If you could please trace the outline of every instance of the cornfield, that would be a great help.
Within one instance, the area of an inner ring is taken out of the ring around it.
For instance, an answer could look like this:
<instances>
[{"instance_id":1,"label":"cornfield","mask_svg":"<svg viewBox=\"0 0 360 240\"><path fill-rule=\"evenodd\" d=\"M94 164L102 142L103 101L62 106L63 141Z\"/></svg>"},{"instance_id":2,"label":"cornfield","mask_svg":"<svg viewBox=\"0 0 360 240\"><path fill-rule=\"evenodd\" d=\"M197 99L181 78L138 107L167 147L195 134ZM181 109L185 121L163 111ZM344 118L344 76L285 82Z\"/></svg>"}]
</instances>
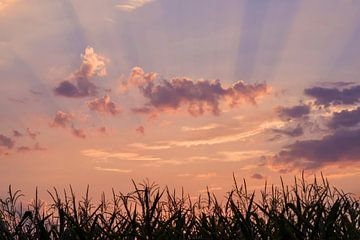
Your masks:
<instances>
[{"instance_id":1,"label":"cornfield","mask_svg":"<svg viewBox=\"0 0 360 240\"><path fill-rule=\"evenodd\" d=\"M355 196L332 187L323 176L319 182L315 177L309 184L303 176L296 179L291 187L283 184L279 187L265 185L256 197L254 192L248 192L245 179L242 184L238 184L234 176L234 185L223 200L219 201L216 196L208 191L204 196L200 196L195 200L182 191L178 193L146 181L137 184L133 182L133 191L127 194L113 192L109 199L103 194L97 204L89 196L89 187L84 195L78 199L71 188L60 193L56 188L48 192L52 200L51 204L46 204L38 198L37 192L34 200L25 207L21 202L22 195L20 190L13 191L10 185L6 198L0 198L0 239L134 239L230 239L360 239L360 214L359 199Z\"/></svg>"}]
</instances>

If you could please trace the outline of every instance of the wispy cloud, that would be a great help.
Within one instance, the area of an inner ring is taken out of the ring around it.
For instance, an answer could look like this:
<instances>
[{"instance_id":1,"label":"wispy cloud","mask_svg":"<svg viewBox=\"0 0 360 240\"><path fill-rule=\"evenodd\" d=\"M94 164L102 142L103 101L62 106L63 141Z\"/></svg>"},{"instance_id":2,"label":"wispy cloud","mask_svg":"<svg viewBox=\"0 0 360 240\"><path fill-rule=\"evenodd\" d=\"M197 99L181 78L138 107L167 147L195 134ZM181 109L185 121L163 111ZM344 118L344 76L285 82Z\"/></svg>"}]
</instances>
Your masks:
<instances>
[{"instance_id":1,"label":"wispy cloud","mask_svg":"<svg viewBox=\"0 0 360 240\"><path fill-rule=\"evenodd\" d=\"M205 173L192 174L188 173L183 173L176 175L179 177L191 177L201 179L208 179L214 177L215 177L218 175L214 172L207 172Z\"/></svg>"},{"instance_id":2,"label":"wispy cloud","mask_svg":"<svg viewBox=\"0 0 360 240\"><path fill-rule=\"evenodd\" d=\"M207 173L196 174L195 177L197 178L204 179L208 179L216 176L218 175L214 172L209 172Z\"/></svg>"},{"instance_id":3,"label":"wispy cloud","mask_svg":"<svg viewBox=\"0 0 360 240\"><path fill-rule=\"evenodd\" d=\"M129 0L124 3L116 5L117 8L123 11L131 12L137 9L142 7L146 4L153 2L155 0Z\"/></svg>"},{"instance_id":4,"label":"wispy cloud","mask_svg":"<svg viewBox=\"0 0 360 240\"><path fill-rule=\"evenodd\" d=\"M249 160L256 158L260 158L261 156L268 155L270 156L272 154L268 151L262 150L254 150L250 151L227 151L219 152L218 154L222 156L221 160L219 161L233 162L237 162Z\"/></svg>"},{"instance_id":5,"label":"wispy cloud","mask_svg":"<svg viewBox=\"0 0 360 240\"><path fill-rule=\"evenodd\" d=\"M94 168L95 170L100 171L112 172L121 173L131 173L132 171L131 169L127 169L111 168L95 167Z\"/></svg>"},{"instance_id":6,"label":"wispy cloud","mask_svg":"<svg viewBox=\"0 0 360 240\"><path fill-rule=\"evenodd\" d=\"M160 158L151 156L141 155L137 153L127 152L112 152L100 149L88 149L81 151L82 155L100 160L106 160L111 158L115 158L123 160L136 161L158 161L162 159Z\"/></svg>"},{"instance_id":7,"label":"wispy cloud","mask_svg":"<svg viewBox=\"0 0 360 240\"><path fill-rule=\"evenodd\" d=\"M132 143L127 145L130 147L132 147L140 149L149 150L162 150L171 148L171 146L166 144L161 144L157 145L155 144L153 145L141 143Z\"/></svg>"},{"instance_id":8,"label":"wispy cloud","mask_svg":"<svg viewBox=\"0 0 360 240\"><path fill-rule=\"evenodd\" d=\"M218 191L222 190L224 188L217 186L212 186L214 187L210 187L205 189L199 190L200 193L205 193L209 191L209 192Z\"/></svg>"},{"instance_id":9,"label":"wispy cloud","mask_svg":"<svg viewBox=\"0 0 360 240\"><path fill-rule=\"evenodd\" d=\"M192 127L184 126L180 129L182 129L182 131L196 131L209 130L217 128L221 126L220 124L215 123L211 123L203 126L196 127Z\"/></svg>"},{"instance_id":10,"label":"wispy cloud","mask_svg":"<svg viewBox=\"0 0 360 240\"><path fill-rule=\"evenodd\" d=\"M173 146L182 147L190 147L202 145L211 145L227 143L231 142L242 141L250 137L252 137L261 133L268 129L281 127L285 124L281 121L269 121L271 122L266 122L262 123L259 127L248 131L232 134L223 136L219 136L205 139L192 140L178 141L170 141L169 144Z\"/></svg>"}]
</instances>

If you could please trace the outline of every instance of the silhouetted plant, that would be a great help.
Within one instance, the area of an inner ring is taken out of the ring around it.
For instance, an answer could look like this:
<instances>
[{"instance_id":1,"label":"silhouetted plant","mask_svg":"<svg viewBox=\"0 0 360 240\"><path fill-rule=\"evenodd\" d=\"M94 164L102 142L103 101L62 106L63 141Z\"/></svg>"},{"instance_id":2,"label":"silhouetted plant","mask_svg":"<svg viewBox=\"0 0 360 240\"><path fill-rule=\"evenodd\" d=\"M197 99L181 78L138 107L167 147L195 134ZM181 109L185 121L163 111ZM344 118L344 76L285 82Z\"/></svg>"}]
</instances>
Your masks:
<instances>
[{"instance_id":1,"label":"silhouetted plant","mask_svg":"<svg viewBox=\"0 0 360 240\"><path fill-rule=\"evenodd\" d=\"M199 196L198 200L194 201L182 190L180 194L167 188L162 189L157 185L146 181L139 184L133 183L134 191L126 194L112 192L112 196L108 200L103 193L100 201L97 205L89 198L89 186L84 196L78 200L71 187L69 192L64 190L62 197L56 188L48 192L52 199L52 203L48 205L41 201L36 190L35 198L24 210L19 198L24 197L19 190L15 191L9 186L7 198L0 199L0 239L145 239L288 239L360 239L360 211L359 200L353 196L335 188L331 188L327 180L322 175L320 184L315 176L313 183L307 183L303 176L299 179L295 178L294 186L288 187L282 183L280 188L273 186L269 189L266 183L259 196L255 197L255 192L248 192L245 180L240 186L234 177L234 187L228 192L224 202L220 203L216 197L208 190L205 197Z\"/></svg>"}]
</instances>

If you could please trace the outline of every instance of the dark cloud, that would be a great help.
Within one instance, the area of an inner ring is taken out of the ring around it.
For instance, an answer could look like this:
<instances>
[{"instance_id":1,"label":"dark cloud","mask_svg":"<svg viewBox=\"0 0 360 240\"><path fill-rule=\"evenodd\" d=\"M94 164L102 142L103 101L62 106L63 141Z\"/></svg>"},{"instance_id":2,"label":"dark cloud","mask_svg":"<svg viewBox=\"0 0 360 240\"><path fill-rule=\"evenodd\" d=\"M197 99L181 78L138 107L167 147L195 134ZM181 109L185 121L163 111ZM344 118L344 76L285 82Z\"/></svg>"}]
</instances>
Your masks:
<instances>
[{"instance_id":1,"label":"dark cloud","mask_svg":"<svg viewBox=\"0 0 360 240\"><path fill-rule=\"evenodd\" d=\"M276 110L279 116L280 117L284 119L299 118L300 118L309 114L310 112L310 106L301 104L303 105L298 105L291 107L278 107Z\"/></svg>"},{"instance_id":2,"label":"dark cloud","mask_svg":"<svg viewBox=\"0 0 360 240\"><path fill-rule=\"evenodd\" d=\"M61 127L66 128L72 121L72 116L70 114L60 111L58 111L55 116L54 119L50 125L52 127Z\"/></svg>"},{"instance_id":3,"label":"dark cloud","mask_svg":"<svg viewBox=\"0 0 360 240\"><path fill-rule=\"evenodd\" d=\"M264 176L258 173L254 173L251 177L258 180L261 180L265 178Z\"/></svg>"},{"instance_id":4,"label":"dark cloud","mask_svg":"<svg viewBox=\"0 0 360 240\"><path fill-rule=\"evenodd\" d=\"M316 168L328 163L334 163L346 161L360 161L360 129L355 130L341 130L317 140L310 140L298 141L286 147L273 158L275 164L289 164L303 169L310 168Z\"/></svg>"},{"instance_id":5,"label":"dark cloud","mask_svg":"<svg viewBox=\"0 0 360 240\"><path fill-rule=\"evenodd\" d=\"M338 105L342 104L349 105L359 102L360 102L360 85L356 85L345 89L332 88L316 87L309 88L304 90L305 94L316 99L316 104L321 105L328 106L332 104L334 105Z\"/></svg>"},{"instance_id":6,"label":"dark cloud","mask_svg":"<svg viewBox=\"0 0 360 240\"><path fill-rule=\"evenodd\" d=\"M83 79L79 80L78 78L77 83L82 82L81 84L75 85L69 81L64 81L59 84L59 86L54 89L55 94L67 97L74 97L72 98L81 97L92 96L96 94L97 90L95 85L86 79Z\"/></svg>"},{"instance_id":7,"label":"dark cloud","mask_svg":"<svg viewBox=\"0 0 360 240\"><path fill-rule=\"evenodd\" d=\"M268 93L269 87L264 83L248 84L242 81L238 81L228 88L223 87L220 80L211 81L207 80L201 80L195 81L185 78L175 78L171 80L167 80L165 79L160 82L155 82L153 75L144 75L144 72L138 69L136 75L138 80L128 79L128 85L136 85L142 94L148 101L143 107L133 109L133 112L140 113L148 113L152 114L169 110L176 110L185 106L190 114L194 116L202 115L207 112L210 112L217 116L221 111L221 102L230 107L234 107L246 102L253 104L256 104L256 99Z\"/></svg>"},{"instance_id":8,"label":"dark cloud","mask_svg":"<svg viewBox=\"0 0 360 240\"><path fill-rule=\"evenodd\" d=\"M302 127L299 124L297 127L293 128L277 129L273 129L273 132L280 134L281 134L291 137L298 137L302 135L303 135L304 132Z\"/></svg>"},{"instance_id":9,"label":"dark cloud","mask_svg":"<svg viewBox=\"0 0 360 240\"><path fill-rule=\"evenodd\" d=\"M84 130L83 129L79 129L72 127L71 131L73 135L79 138L83 138L82 139L86 138L86 135Z\"/></svg>"},{"instance_id":10,"label":"dark cloud","mask_svg":"<svg viewBox=\"0 0 360 240\"><path fill-rule=\"evenodd\" d=\"M0 147L4 147L10 149L12 149L15 144L15 141L9 137L6 136L2 134L0 134Z\"/></svg>"},{"instance_id":11,"label":"dark cloud","mask_svg":"<svg viewBox=\"0 0 360 240\"><path fill-rule=\"evenodd\" d=\"M117 107L114 102L110 101L110 97L106 95L102 98L96 98L93 100L87 102L87 106L88 106L90 110L99 112L104 113L110 114L115 116L121 112L120 108Z\"/></svg>"},{"instance_id":12,"label":"dark cloud","mask_svg":"<svg viewBox=\"0 0 360 240\"><path fill-rule=\"evenodd\" d=\"M87 47L85 51L84 55L82 55L82 63L77 71L74 72L68 79L63 81L54 89L54 94L66 97L77 98L96 95L97 91L97 88L95 84L91 82L91 78L97 76L102 76L106 75L106 69L105 67L106 63L106 59L99 55L94 52L93 48Z\"/></svg>"},{"instance_id":13,"label":"dark cloud","mask_svg":"<svg viewBox=\"0 0 360 240\"><path fill-rule=\"evenodd\" d=\"M340 127L351 127L355 126L360 123L360 107L359 107L354 110L343 110L340 112L338 112L334 113L330 121L329 122L328 126L332 128L336 129Z\"/></svg>"}]
</instances>

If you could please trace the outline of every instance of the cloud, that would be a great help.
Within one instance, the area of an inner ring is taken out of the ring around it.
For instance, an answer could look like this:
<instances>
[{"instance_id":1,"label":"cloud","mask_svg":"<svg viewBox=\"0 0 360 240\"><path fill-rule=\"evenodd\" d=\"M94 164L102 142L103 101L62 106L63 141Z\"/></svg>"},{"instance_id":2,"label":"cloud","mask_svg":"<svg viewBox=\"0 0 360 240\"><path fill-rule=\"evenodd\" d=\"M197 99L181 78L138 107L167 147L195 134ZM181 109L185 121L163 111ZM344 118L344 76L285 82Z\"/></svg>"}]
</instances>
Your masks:
<instances>
[{"instance_id":1,"label":"cloud","mask_svg":"<svg viewBox=\"0 0 360 240\"><path fill-rule=\"evenodd\" d=\"M66 97L77 98L96 95L97 91L97 88L95 84L91 82L91 78L97 76L101 77L106 75L106 64L107 60L103 57L95 53L93 48L87 47L84 54L81 56L82 62L78 70L71 74L69 78L63 81L54 89L54 93L57 95Z\"/></svg>"},{"instance_id":2,"label":"cloud","mask_svg":"<svg viewBox=\"0 0 360 240\"><path fill-rule=\"evenodd\" d=\"M340 81L334 82L328 82L324 81L326 82L320 82L318 85L329 87L333 87L338 88L344 87L356 84L355 82Z\"/></svg>"},{"instance_id":3,"label":"cloud","mask_svg":"<svg viewBox=\"0 0 360 240\"><path fill-rule=\"evenodd\" d=\"M132 112L139 113L154 114L170 110L175 111L182 107L187 107L188 112L193 116L200 116L207 112L211 112L215 115L219 115L221 111L220 106L223 103L232 108L237 106L245 102L253 104L256 104L256 100L269 92L269 87L264 83L248 84L242 81L237 81L231 86L226 88L222 86L220 80L208 81L210 80L200 80L196 81L186 78L176 78L169 80L164 79L158 83L156 82L154 76L146 80L140 77L140 80L134 81L137 84L131 84L132 77L130 78L127 85L137 85L140 91L147 101L145 105L139 108L134 108ZM140 76L145 75L139 69L135 70L141 72Z\"/></svg>"},{"instance_id":4,"label":"cloud","mask_svg":"<svg viewBox=\"0 0 360 240\"><path fill-rule=\"evenodd\" d=\"M12 149L15 144L15 141L9 137L6 136L2 134L0 134L0 147L4 147L8 149Z\"/></svg>"},{"instance_id":5,"label":"cloud","mask_svg":"<svg viewBox=\"0 0 360 240\"><path fill-rule=\"evenodd\" d=\"M99 133L103 134L107 134L108 130L109 129L105 126L101 127L100 127L96 129Z\"/></svg>"},{"instance_id":6,"label":"cloud","mask_svg":"<svg viewBox=\"0 0 360 240\"><path fill-rule=\"evenodd\" d=\"M70 130L73 136L84 139L86 136L85 130L79 128L75 128L73 122L73 117L71 114L60 111L58 111L55 116L53 121L50 124L51 127L58 127L68 129L70 128Z\"/></svg>"},{"instance_id":7,"label":"cloud","mask_svg":"<svg viewBox=\"0 0 360 240\"><path fill-rule=\"evenodd\" d=\"M300 118L309 114L310 112L310 106L306 105L295 105L297 106L289 107L278 107L276 110L279 116L280 117L284 119L299 118Z\"/></svg>"},{"instance_id":8,"label":"cloud","mask_svg":"<svg viewBox=\"0 0 360 240\"><path fill-rule=\"evenodd\" d=\"M209 188L199 190L198 192L203 193L218 191L222 190L223 188L218 186L215 186L211 187L207 187Z\"/></svg>"},{"instance_id":9,"label":"cloud","mask_svg":"<svg viewBox=\"0 0 360 240\"><path fill-rule=\"evenodd\" d=\"M34 147L33 148L33 149L39 151L43 151L47 149L43 147L41 147L39 143L35 143Z\"/></svg>"},{"instance_id":10,"label":"cloud","mask_svg":"<svg viewBox=\"0 0 360 240\"><path fill-rule=\"evenodd\" d=\"M167 144L173 147L193 147L203 145L211 145L220 144L239 141L243 141L249 138L257 135L269 129L284 127L284 122L278 121L272 121L270 122L264 122L257 127L252 129L248 131L221 136L216 136L204 139L190 140L169 141Z\"/></svg>"},{"instance_id":11,"label":"cloud","mask_svg":"<svg viewBox=\"0 0 360 240\"><path fill-rule=\"evenodd\" d=\"M39 143L35 143L35 145L33 147L23 146L18 147L17 150L18 153L25 153L33 151L44 151L47 149L45 148L40 146Z\"/></svg>"},{"instance_id":12,"label":"cloud","mask_svg":"<svg viewBox=\"0 0 360 240\"><path fill-rule=\"evenodd\" d=\"M11 98L12 97L8 98L9 101L17 103L25 104L27 99L21 99Z\"/></svg>"},{"instance_id":13,"label":"cloud","mask_svg":"<svg viewBox=\"0 0 360 240\"><path fill-rule=\"evenodd\" d=\"M258 173L255 173L250 177L258 180L261 180L265 178L264 176Z\"/></svg>"},{"instance_id":14,"label":"cloud","mask_svg":"<svg viewBox=\"0 0 360 240\"><path fill-rule=\"evenodd\" d=\"M305 94L316 99L316 104L321 105L328 106L332 104L333 105L338 105L343 104L347 105L356 103L360 102L360 85L356 85L345 89L332 88L316 87L309 88L304 90Z\"/></svg>"},{"instance_id":15,"label":"cloud","mask_svg":"<svg viewBox=\"0 0 360 240\"><path fill-rule=\"evenodd\" d=\"M261 150L250 150L246 151L226 151L218 152L218 154L221 155L221 158L215 160L217 161L226 162L241 162L245 161L252 160L260 159L262 155L263 156L268 155L271 153L269 151Z\"/></svg>"},{"instance_id":16,"label":"cloud","mask_svg":"<svg viewBox=\"0 0 360 240\"><path fill-rule=\"evenodd\" d=\"M99 112L101 113L110 114L114 116L120 113L122 111L117 107L116 107L115 103L111 101L109 96L107 95L106 95L102 98L96 98L93 100L86 102L86 103L90 110Z\"/></svg>"},{"instance_id":17,"label":"cloud","mask_svg":"<svg viewBox=\"0 0 360 240\"><path fill-rule=\"evenodd\" d=\"M143 69L139 67L134 67L131 71L131 73L129 79L121 84L120 89L123 91L128 91L130 88L144 86L152 82L156 79L157 75L155 72L145 73Z\"/></svg>"},{"instance_id":18,"label":"cloud","mask_svg":"<svg viewBox=\"0 0 360 240\"><path fill-rule=\"evenodd\" d=\"M140 126L136 128L135 131L143 135L145 134L145 128L142 126Z\"/></svg>"},{"instance_id":19,"label":"cloud","mask_svg":"<svg viewBox=\"0 0 360 240\"><path fill-rule=\"evenodd\" d=\"M358 107L354 110L343 110L339 112L335 112L332 117L328 124L328 126L334 129L336 129L342 127L351 127L355 126L360 123L360 107Z\"/></svg>"},{"instance_id":20,"label":"cloud","mask_svg":"<svg viewBox=\"0 0 360 240\"><path fill-rule=\"evenodd\" d=\"M167 144L151 145L140 143L130 143L132 144L128 144L127 146L136 148L140 149L149 150L163 150L171 148L171 146Z\"/></svg>"},{"instance_id":21,"label":"cloud","mask_svg":"<svg viewBox=\"0 0 360 240\"><path fill-rule=\"evenodd\" d=\"M222 125L215 123L209 123L211 124L207 124L199 127L189 127L185 126L180 129L183 131L198 131L209 130L217 128L222 126Z\"/></svg>"},{"instance_id":22,"label":"cloud","mask_svg":"<svg viewBox=\"0 0 360 240\"><path fill-rule=\"evenodd\" d=\"M16 137L21 137L24 135L19 131L17 130L13 130L13 136Z\"/></svg>"},{"instance_id":23,"label":"cloud","mask_svg":"<svg viewBox=\"0 0 360 240\"><path fill-rule=\"evenodd\" d=\"M275 164L288 164L302 169L311 168L317 168L329 163L352 162L360 161L360 129L355 130L339 130L320 139L316 140L309 140L297 141L294 143L287 146L276 155L273 159Z\"/></svg>"},{"instance_id":24,"label":"cloud","mask_svg":"<svg viewBox=\"0 0 360 240\"><path fill-rule=\"evenodd\" d=\"M96 159L101 160L106 160L111 158L122 159L120 160L139 161L158 161L162 159L160 158L150 156L142 155L141 155L137 153L127 152L111 152L101 149L88 149L81 151L82 155Z\"/></svg>"},{"instance_id":25,"label":"cloud","mask_svg":"<svg viewBox=\"0 0 360 240\"><path fill-rule=\"evenodd\" d=\"M86 137L85 131L83 129L79 129L74 127L72 127L71 132L74 136L80 138L85 139Z\"/></svg>"},{"instance_id":26,"label":"cloud","mask_svg":"<svg viewBox=\"0 0 360 240\"><path fill-rule=\"evenodd\" d=\"M29 137L33 139L34 141L39 133L38 132L34 132L32 129L28 128L26 129L28 136L29 134Z\"/></svg>"},{"instance_id":27,"label":"cloud","mask_svg":"<svg viewBox=\"0 0 360 240\"><path fill-rule=\"evenodd\" d=\"M127 0L125 3L116 5L117 8L123 11L131 12L134 11L139 8L145 5L146 4L153 2L155 0Z\"/></svg>"},{"instance_id":28,"label":"cloud","mask_svg":"<svg viewBox=\"0 0 360 240\"><path fill-rule=\"evenodd\" d=\"M302 135L303 135L304 132L302 127L299 125L298 125L294 128L277 129L272 129L273 132L285 135L291 137L298 137Z\"/></svg>"},{"instance_id":29,"label":"cloud","mask_svg":"<svg viewBox=\"0 0 360 240\"><path fill-rule=\"evenodd\" d=\"M100 171L112 172L121 173L131 173L132 171L131 169L127 169L111 168L95 167L94 168L95 170Z\"/></svg>"},{"instance_id":30,"label":"cloud","mask_svg":"<svg viewBox=\"0 0 360 240\"><path fill-rule=\"evenodd\" d=\"M21 146L17 148L17 152L22 153L30 152L31 150L31 148L27 146Z\"/></svg>"},{"instance_id":31,"label":"cloud","mask_svg":"<svg viewBox=\"0 0 360 240\"><path fill-rule=\"evenodd\" d=\"M30 93L34 95L39 95L37 96L44 94L42 92L30 89Z\"/></svg>"},{"instance_id":32,"label":"cloud","mask_svg":"<svg viewBox=\"0 0 360 240\"><path fill-rule=\"evenodd\" d=\"M69 125L67 124L71 124L72 120L72 116L70 114L60 111L58 111L55 116L53 122L51 123L50 124L51 127L60 127L65 128Z\"/></svg>"},{"instance_id":33,"label":"cloud","mask_svg":"<svg viewBox=\"0 0 360 240\"><path fill-rule=\"evenodd\" d=\"M208 172L210 173L206 173L196 174L195 177L197 178L204 179L208 179L216 176L218 175L214 172Z\"/></svg>"}]
</instances>

